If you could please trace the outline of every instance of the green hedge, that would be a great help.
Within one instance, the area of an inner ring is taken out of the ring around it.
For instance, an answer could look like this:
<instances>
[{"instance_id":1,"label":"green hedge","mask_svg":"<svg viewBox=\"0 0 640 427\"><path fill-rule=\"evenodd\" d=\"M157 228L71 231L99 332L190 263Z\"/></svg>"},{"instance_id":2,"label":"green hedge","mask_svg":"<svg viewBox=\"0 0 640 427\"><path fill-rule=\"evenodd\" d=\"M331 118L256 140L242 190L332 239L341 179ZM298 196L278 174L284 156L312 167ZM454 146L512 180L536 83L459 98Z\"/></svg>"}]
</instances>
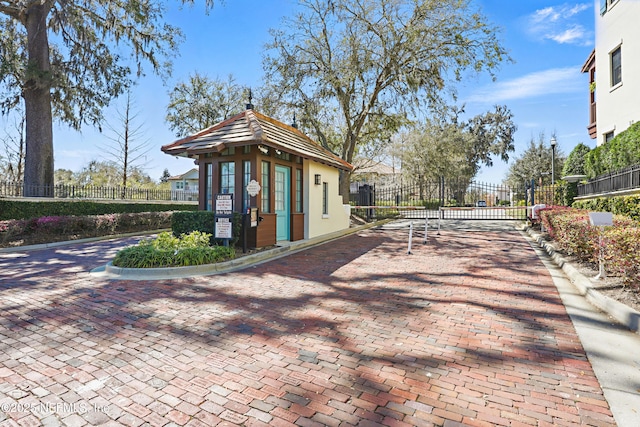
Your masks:
<instances>
[{"instance_id":1,"label":"green hedge","mask_svg":"<svg viewBox=\"0 0 640 427\"><path fill-rule=\"evenodd\" d=\"M27 219L49 216L74 216L97 215L120 213L131 213L177 211L194 211L198 209L197 205L191 204L132 203L122 202L104 203L92 201L28 201L20 200L0 199L0 220Z\"/></svg>"},{"instance_id":2,"label":"green hedge","mask_svg":"<svg viewBox=\"0 0 640 427\"><path fill-rule=\"evenodd\" d=\"M623 215L640 222L640 195L633 195L631 196L623 196L607 198L603 197L593 199L576 201L571 205L578 209L582 209L590 211L604 211L619 215Z\"/></svg>"},{"instance_id":3,"label":"green hedge","mask_svg":"<svg viewBox=\"0 0 640 427\"><path fill-rule=\"evenodd\" d=\"M211 235L207 233L202 233L197 231L175 237L170 233L160 233L156 239L150 240L143 240L137 245L120 250L113 261L113 265L125 268L151 268L166 267L189 266L211 264L235 258L235 251L232 247L208 246Z\"/></svg>"},{"instance_id":4,"label":"green hedge","mask_svg":"<svg viewBox=\"0 0 640 427\"><path fill-rule=\"evenodd\" d=\"M215 219L215 214L211 211L197 211L193 212L174 212L172 217L171 226L174 236L178 237L184 234L188 234L195 231L212 234L214 233ZM238 213L233 213L233 238L231 242L232 247L239 242L242 228L242 215ZM211 244L221 244L221 240L215 239L212 235L211 240Z\"/></svg>"},{"instance_id":5,"label":"green hedge","mask_svg":"<svg viewBox=\"0 0 640 427\"><path fill-rule=\"evenodd\" d=\"M640 163L640 122L636 122L624 131L617 135L610 141L591 150L584 157L584 170L587 176L591 178Z\"/></svg>"}]
</instances>

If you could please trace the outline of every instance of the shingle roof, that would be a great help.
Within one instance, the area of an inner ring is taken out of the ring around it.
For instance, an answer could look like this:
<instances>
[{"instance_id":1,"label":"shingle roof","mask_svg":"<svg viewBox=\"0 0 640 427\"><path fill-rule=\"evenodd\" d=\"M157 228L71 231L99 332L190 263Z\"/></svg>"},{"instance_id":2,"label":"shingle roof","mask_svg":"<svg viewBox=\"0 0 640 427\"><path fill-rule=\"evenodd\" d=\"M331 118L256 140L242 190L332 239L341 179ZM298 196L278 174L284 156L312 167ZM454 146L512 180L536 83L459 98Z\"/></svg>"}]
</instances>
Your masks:
<instances>
[{"instance_id":1,"label":"shingle roof","mask_svg":"<svg viewBox=\"0 0 640 427\"><path fill-rule=\"evenodd\" d=\"M188 171L182 174L174 176L167 178L169 180L181 180L185 178L188 175L195 172L196 174L196 180L198 176L197 174L198 170L197 168L193 168Z\"/></svg>"},{"instance_id":2,"label":"shingle roof","mask_svg":"<svg viewBox=\"0 0 640 427\"><path fill-rule=\"evenodd\" d=\"M162 151L171 155L187 157L192 157L205 152L219 152L229 147L256 144L260 144L285 151L302 157L345 170L352 170L353 166L317 143L296 128L285 124L252 110L247 110L235 116L206 129L162 147Z\"/></svg>"}]
</instances>

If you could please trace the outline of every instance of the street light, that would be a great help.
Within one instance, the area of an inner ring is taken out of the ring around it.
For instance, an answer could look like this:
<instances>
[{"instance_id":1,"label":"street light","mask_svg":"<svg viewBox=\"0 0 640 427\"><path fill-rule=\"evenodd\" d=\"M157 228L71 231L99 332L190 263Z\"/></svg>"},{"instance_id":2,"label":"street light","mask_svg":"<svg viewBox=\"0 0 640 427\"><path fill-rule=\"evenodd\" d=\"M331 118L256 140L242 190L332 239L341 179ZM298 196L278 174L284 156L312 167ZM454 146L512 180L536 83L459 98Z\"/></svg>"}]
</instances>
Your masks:
<instances>
[{"instance_id":1,"label":"street light","mask_svg":"<svg viewBox=\"0 0 640 427\"><path fill-rule=\"evenodd\" d=\"M555 183L555 150L557 142L555 136L553 136L550 142L552 150L552 164L551 171L552 185L556 184Z\"/></svg>"}]
</instances>

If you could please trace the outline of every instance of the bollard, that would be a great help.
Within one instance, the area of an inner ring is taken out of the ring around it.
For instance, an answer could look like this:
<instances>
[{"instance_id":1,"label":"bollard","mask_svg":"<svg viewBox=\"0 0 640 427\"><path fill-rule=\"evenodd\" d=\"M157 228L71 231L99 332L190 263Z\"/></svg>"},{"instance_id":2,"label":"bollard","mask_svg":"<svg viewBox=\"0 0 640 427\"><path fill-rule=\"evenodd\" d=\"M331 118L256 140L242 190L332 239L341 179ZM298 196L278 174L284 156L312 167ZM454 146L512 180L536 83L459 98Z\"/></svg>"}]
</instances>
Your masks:
<instances>
[{"instance_id":1,"label":"bollard","mask_svg":"<svg viewBox=\"0 0 640 427\"><path fill-rule=\"evenodd\" d=\"M410 222L409 236L408 245L408 249L407 253L410 254L411 254L412 243L413 225L413 221Z\"/></svg>"},{"instance_id":2,"label":"bollard","mask_svg":"<svg viewBox=\"0 0 640 427\"><path fill-rule=\"evenodd\" d=\"M428 227L428 215L425 210L425 226L424 239L423 244L425 244L427 243Z\"/></svg>"}]
</instances>

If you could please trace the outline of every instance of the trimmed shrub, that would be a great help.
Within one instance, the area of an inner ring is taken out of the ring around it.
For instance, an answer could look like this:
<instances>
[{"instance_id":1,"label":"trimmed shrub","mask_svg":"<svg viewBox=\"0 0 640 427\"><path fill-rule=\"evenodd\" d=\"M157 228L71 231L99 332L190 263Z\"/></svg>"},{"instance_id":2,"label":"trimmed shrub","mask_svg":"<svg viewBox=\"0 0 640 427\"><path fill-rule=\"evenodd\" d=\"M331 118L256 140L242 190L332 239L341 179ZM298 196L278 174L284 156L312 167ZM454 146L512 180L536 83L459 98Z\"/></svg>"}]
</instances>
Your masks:
<instances>
[{"instance_id":1,"label":"trimmed shrub","mask_svg":"<svg viewBox=\"0 0 640 427\"><path fill-rule=\"evenodd\" d=\"M214 212L210 211L194 211L192 212L176 212L172 215L171 222L171 226L174 236L179 236L183 234L187 234L193 231L200 231L200 232L212 234L214 230L215 216Z\"/></svg>"},{"instance_id":2,"label":"trimmed shrub","mask_svg":"<svg viewBox=\"0 0 640 427\"><path fill-rule=\"evenodd\" d=\"M161 203L130 203L123 201L103 203L94 201L61 201L57 200L51 201L30 201L6 199L0 199L0 220L23 219L39 218L49 216L76 216L133 213L179 211L192 211L197 210L198 206L189 204Z\"/></svg>"},{"instance_id":3,"label":"trimmed shrub","mask_svg":"<svg viewBox=\"0 0 640 427\"><path fill-rule=\"evenodd\" d=\"M621 275L627 284L632 284L635 288L640 288L640 228L637 221L621 215L613 215L613 226L603 227L602 234L602 247L600 243L600 227L590 225L589 216L589 211L572 208L552 207L539 210L543 225L559 249L584 261L598 263L601 250L608 272L612 275Z\"/></svg>"},{"instance_id":4,"label":"trimmed shrub","mask_svg":"<svg viewBox=\"0 0 640 427\"><path fill-rule=\"evenodd\" d=\"M611 227L604 232L603 241L603 255L606 265L607 270L610 274L624 277L625 283L633 285L636 289L640 290L640 228L636 227Z\"/></svg>"},{"instance_id":5,"label":"trimmed shrub","mask_svg":"<svg viewBox=\"0 0 640 427\"><path fill-rule=\"evenodd\" d=\"M211 235L207 233L194 232L176 237L171 233L165 232L159 234L157 238L144 240L137 245L120 250L113 261L113 265L125 268L155 268L202 265L224 261L235 258L235 251L232 247L214 246L208 245Z\"/></svg>"},{"instance_id":6,"label":"trimmed shrub","mask_svg":"<svg viewBox=\"0 0 640 427\"><path fill-rule=\"evenodd\" d=\"M611 212L615 214L626 216L636 221L640 221L640 195L633 195L629 196L622 196L609 198L603 197L586 200L575 201L572 206L576 208L592 211L600 211Z\"/></svg>"},{"instance_id":7,"label":"trimmed shrub","mask_svg":"<svg viewBox=\"0 0 640 427\"><path fill-rule=\"evenodd\" d=\"M210 244L214 245L223 243L220 239L216 239L213 236L215 224L215 213L211 211L197 211L193 212L175 212L172 217L171 222L171 226L174 236L178 236L196 231L210 234ZM234 213L232 218L233 224L233 237L231 241L231 246L235 246L239 241L242 228L242 215L238 213Z\"/></svg>"},{"instance_id":8,"label":"trimmed shrub","mask_svg":"<svg viewBox=\"0 0 640 427\"><path fill-rule=\"evenodd\" d=\"M28 219L0 221L0 246L7 246L25 244L47 243L84 238L105 236L124 233L149 231L170 228L172 212L147 212L145 213L138 213L79 216L49 216Z\"/></svg>"}]
</instances>

